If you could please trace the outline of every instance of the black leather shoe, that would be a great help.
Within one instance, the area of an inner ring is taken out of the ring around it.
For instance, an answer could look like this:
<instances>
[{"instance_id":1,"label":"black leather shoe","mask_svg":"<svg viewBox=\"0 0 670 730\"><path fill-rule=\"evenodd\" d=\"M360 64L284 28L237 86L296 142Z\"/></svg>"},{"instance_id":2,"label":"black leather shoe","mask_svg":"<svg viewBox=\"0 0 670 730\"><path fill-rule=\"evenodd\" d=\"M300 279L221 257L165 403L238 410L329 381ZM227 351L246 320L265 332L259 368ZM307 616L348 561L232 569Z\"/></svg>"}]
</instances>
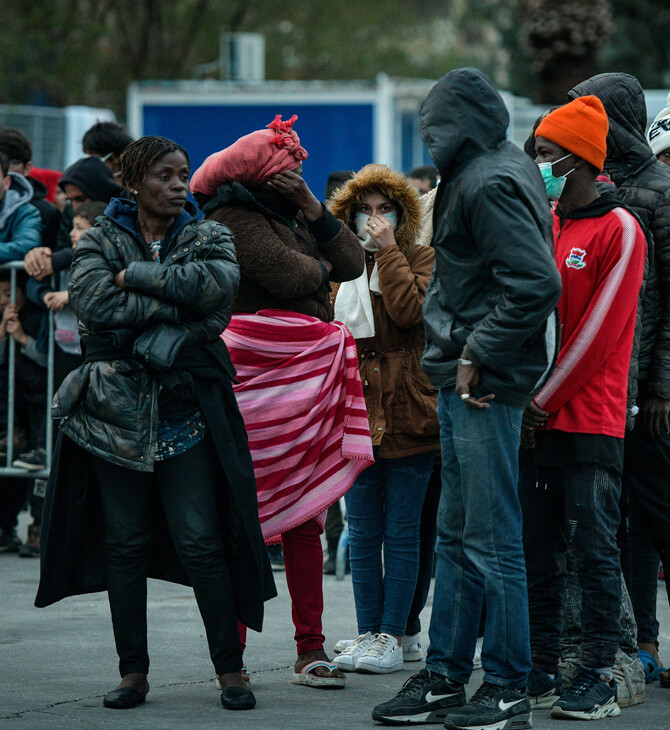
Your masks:
<instances>
[{"instance_id":1,"label":"black leather shoe","mask_svg":"<svg viewBox=\"0 0 670 730\"><path fill-rule=\"evenodd\" d=\"M252 691L250 690L235 686L224 688L221 695L221 701L224 708L230 710L248 710L254 708L256 704L256 699Z\"/></svg>"},{"instance_id":2,"label":"black leather shoe","mask_svg":"<svg viewBox=\"0 0 670 730\"><path fill-rule=\"evenodd\" d=\"M104 706L108 708L119 709L126 709L133 708L144 702L146 698L146 693L142 693L131 687L121 687L111 691L104 697L103 702Z\"/></svg>"}]
</instances>

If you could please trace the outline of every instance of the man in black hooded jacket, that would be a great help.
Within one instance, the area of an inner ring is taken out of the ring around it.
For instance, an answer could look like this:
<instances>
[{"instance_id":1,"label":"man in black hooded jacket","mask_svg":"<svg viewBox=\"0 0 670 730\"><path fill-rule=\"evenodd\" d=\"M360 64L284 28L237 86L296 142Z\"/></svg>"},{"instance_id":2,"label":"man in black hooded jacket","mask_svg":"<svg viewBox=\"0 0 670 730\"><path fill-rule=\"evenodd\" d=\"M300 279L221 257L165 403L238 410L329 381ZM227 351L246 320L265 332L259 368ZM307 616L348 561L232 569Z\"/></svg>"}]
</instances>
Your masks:
<instances>
[{"instance_id":1,"label":"man in black hooded jacket","mask_svg":"<svg viewBox=\"0 0 670 730\"><path fill-rule=\"evenodd\" d=\"M526 691L530 657L526 579L522 544L521 513L517 490L521 418L525 406L550 373L556 353L554 309L562 287L553 257L550 213L540 173L530 158L506 139L509 116L501 97L485 73L469 68L449 72L432 88L419 114L422 134L441 177L435 204L433 245L436 251L436 265L423 307L426 340L423 367L440 391L438 408L442 445L442 492L438 514L437 567L426 669L413 676L395 698L375 708L372 718L381 722L444 722L447 728L501 727L509 721L516 728L530 727L530 705ZM469 681L484 597L487 609L482 658L486 678L466 706L464 685Z\"/></svg>"},{"instance_id":2,"label":"man in black hooded jacket","mask_svg":"<svg viewBox=\"0 0 670 730\"><path fill-rule=\"evenodd\" d=\"M648 653L650 662L658 662L658 623L655 616L658 555L663 561L667 591L670 600L670 474L667 467L670 457L670 168L655 158L645 136L647 113L643 89L635 77L622 73L608 73L595 76L575 86L568 94L569 98L593 94L602 101L609 118L605 170L616 185L619 198L637 214L651 244L648 251L648 277L640 306L642 327L639 345L638 367L640 411L633 430L626 435L622 484L629 501L632 569L627 577L638 629L638 647Z\"/></svg>"}]
</instances>

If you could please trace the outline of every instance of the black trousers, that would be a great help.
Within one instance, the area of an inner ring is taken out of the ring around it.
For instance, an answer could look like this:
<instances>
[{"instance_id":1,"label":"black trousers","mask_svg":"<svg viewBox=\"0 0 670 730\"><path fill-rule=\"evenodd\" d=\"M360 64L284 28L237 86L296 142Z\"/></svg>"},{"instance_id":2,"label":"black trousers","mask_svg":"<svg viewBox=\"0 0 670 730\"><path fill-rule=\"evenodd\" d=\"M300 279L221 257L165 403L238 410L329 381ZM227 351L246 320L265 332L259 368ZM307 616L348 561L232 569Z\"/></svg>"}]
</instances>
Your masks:
<instances>
[{"instance_id":1,"label":"black trousers","mask_svg":"<svg viewBox=\"0 0 670 730\"><path fill-rule=\"evenodd\" d=\"M420 614L426 603L429 592L433 574L436 534L436 521L441 492L441 460L437 458L428 485L422 510L420 528L420 543L419 570L417 578L417 583L407 622L406 635L413 635L421 632Z\"/></svg>"},{"instance_id":2,"label":"black trousers","mask_svg":"<svg viewBox=\"0 0 670 730\"><path fill-rule=\"evenodd\" d=\"M151 550L152 503L158 491L177 553L191 581L206 631L210 654L217 674L239 671L242 666L242 651L238 632L232 581L219 528L218 482L222 473L209 433L204 440L181 455L156 463L154 473L139 472L115 465L94 456L90 457L99 483L104 515L108 576L108 592L121 677L134 672L149 673L146 618L147 574Z\"/></svg>"},{"instance_id":3,"label":"black trousers","mask_svg":"<svg viewBox=\"0 0 670 730\"><path fill-rule=\"evenodd\" d=\"M630 593L638 629L638 643L652 643L657 642L659 627L656 615L657 577L660 558L664 568L666 590L670 602L670 435L664 434L658 437L647 436L638 422L634 430L626 435L623 479L628 491L630 510L629 518L632 567Z\"/></svg>"},{"instance_id":4,"label":"black trousers","mask_svg":"<svg viewBox=\"0 0 670 730\"><path fill-rule=\"evenodd\" d=\"M619 519L620 476L615 472L594 463L580 463L558 468L539 468L522 464L519 475L519 493L523 514L523 536L527 570L532 665L548 672L557 671L561 650L562 611L566 580L566 549L571 544L581 592L582 661L585 666L597 668L612 666L620 642L621 572L616 536Z\"/></svg>"}]
</instances>

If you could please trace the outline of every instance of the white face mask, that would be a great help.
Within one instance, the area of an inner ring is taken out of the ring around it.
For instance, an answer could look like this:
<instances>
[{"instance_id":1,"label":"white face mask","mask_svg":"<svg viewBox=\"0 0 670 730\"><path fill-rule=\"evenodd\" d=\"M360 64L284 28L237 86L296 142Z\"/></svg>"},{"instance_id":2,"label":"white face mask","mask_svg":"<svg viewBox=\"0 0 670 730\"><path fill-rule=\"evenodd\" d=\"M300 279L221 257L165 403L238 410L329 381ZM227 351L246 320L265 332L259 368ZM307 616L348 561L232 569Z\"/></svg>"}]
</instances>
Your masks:
<instances>
[{"instance_id":1,"label":"white face mask","mask_svg":"<svg viewBox=\"0 0 670 730\"><path fill-rule=\"evenodd\" d=\"M357 236L362 240L370 237L365 230L366 225L370 216L364 213L357 212L354 220ZM397 229L397 211L393 211L382 215L391 223L392 231Z\"/></svg>"}]
</instances>

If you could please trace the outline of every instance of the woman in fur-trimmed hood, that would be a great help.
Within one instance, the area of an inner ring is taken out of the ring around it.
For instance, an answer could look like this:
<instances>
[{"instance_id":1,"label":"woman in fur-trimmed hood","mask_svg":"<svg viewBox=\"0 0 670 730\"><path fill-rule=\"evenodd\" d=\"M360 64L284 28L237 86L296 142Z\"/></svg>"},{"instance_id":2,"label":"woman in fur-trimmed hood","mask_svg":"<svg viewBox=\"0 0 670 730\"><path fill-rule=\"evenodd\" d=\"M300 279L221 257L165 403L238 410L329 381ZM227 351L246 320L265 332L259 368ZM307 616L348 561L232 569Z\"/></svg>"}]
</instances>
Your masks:
<instances>
[{"instance_id":1,"label":"woman in fur-trimmed hood","mask_svg":"<svg viewBox=\"0 0 670 730\"><path fill-rule=\"evenodd\" d=\"M366 253L366 271L357 280L340 284L334 293L335 319L345 323L356 339L360 367L376 463L363 472L345 497L349 524L350 556L359 638L334 661L343 669L385 673L403 668L401 644L416 582L419 562L419 527L423 501L439 443L439 428L436 413L436 393L420 366L424 343L422 304L432 272L434 249L416 244L421 228L421 207L417 193L402 175L381 164L366 165L334 195L329 209L355 232ZM382 578L382 540L385 556Z\"/></svg>"}]
</instances>

